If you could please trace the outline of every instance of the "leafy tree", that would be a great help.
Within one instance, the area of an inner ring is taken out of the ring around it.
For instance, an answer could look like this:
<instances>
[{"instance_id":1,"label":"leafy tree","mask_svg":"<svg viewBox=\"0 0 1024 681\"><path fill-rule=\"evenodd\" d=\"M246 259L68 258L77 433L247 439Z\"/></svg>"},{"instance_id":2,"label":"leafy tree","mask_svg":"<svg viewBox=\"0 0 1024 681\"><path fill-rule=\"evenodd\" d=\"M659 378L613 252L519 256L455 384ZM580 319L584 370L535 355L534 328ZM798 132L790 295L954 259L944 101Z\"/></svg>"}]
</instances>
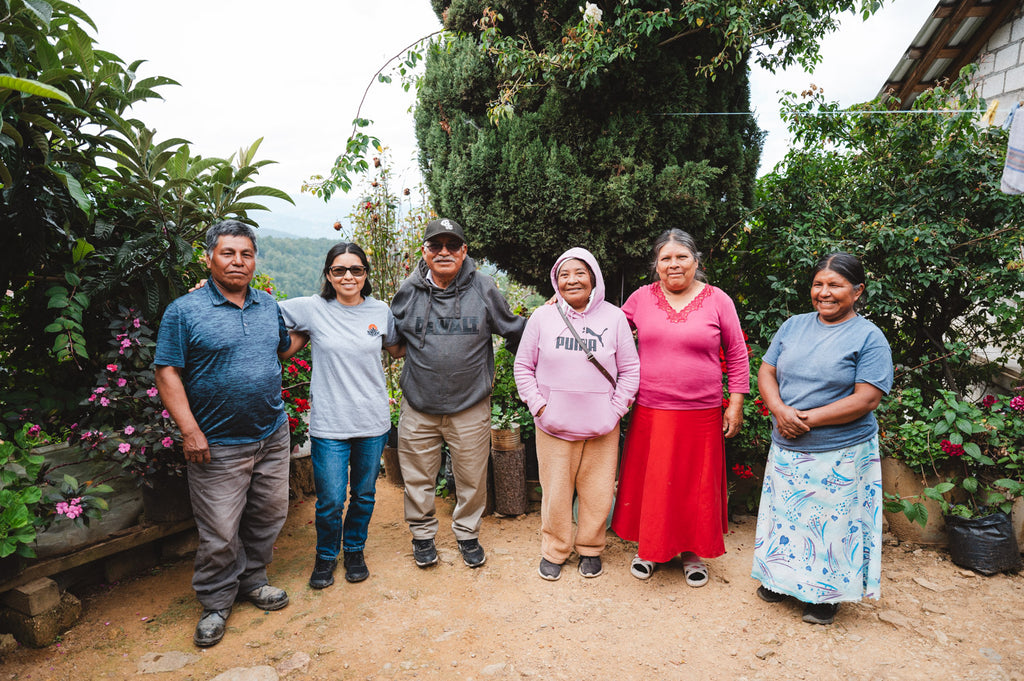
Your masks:
<instances>
[{"instance_id":1,"label":"leafy tree","mask_svg":"<svg viewBox=\"0 0 1024 681\"><path fill-rule=\"evenodd\" d=\"M858 7L869 14L879 3L770 1L602 2L582 8L577 1L475 0L432 0L449 33L447 41L431 48L420 89L416 120L422 168L437 211L466 225L472 249L529 284L542 285L553 257L572 244L587 246L608 269L609 287L627 292L643 277L652 236L671 226L691 230L708 255L714 253L719 235L741 220L751 205L762 136L750 115L747 60L752 51L768 67L817 60L817 38L832 28L837 14Z\"/></svg>"},{"instance_id":2,"label":"leafy tree","mask_svg":"<svg viewBox=\"0 0 1024 681\"><path fill-rule=\"evenodd\" d=\"M809 310L807 274L815 261L831 250L846 250L860 257L868 273L866 315L884 331L894 351L898 382L934 391L941 386L959 393L976 380L988 377L1009 359L1022 357L1024 240L1024 208L1019 197L1003 194L999 187L1008 136L1003 129L978 126L976 111L985 105L969 87L969 70L954 84L927 92L916 100L914 110L948 110L948 113L831 115L839 106L825 101L817 90L789 96L788 126L797 143L777 171L759 180L759 207L746 231L737 230L732 243L736 250L729 289L742 299L748 334L765 343L788 315ZM886 108L885 98L856 107L868 112Z\"/></svg>"},{"instance_id":3,"label":"leafy tree","mask_svg":"<svg viewBox=\"0 0 1024 681\"><path fill-rule=\"evenodd\" d=\"M159 140L142 122L127 116L132 103L159 96L155 90L175 82L163 76L139 78L140 60L127 65L120 57L97 48L85 29L97 27L78 6L57 0L0 0L0 291L12 292L1 300L4 321L0 329L0 381L7 406L27 399L21 388L42 391L79 386L88 378L88 355L106 336L105 310L116 310L118 302L133 306L150 319L157 319L165 304L181 293L195 263L195 244L211 222L229 216L251 222L248 212L264 208L252 198L262 196L289 197L278 190L251 184L260 167L270 161L255 161L259 140L228 159L194 157L184 139Z\"/></svg>"}]
</instances>

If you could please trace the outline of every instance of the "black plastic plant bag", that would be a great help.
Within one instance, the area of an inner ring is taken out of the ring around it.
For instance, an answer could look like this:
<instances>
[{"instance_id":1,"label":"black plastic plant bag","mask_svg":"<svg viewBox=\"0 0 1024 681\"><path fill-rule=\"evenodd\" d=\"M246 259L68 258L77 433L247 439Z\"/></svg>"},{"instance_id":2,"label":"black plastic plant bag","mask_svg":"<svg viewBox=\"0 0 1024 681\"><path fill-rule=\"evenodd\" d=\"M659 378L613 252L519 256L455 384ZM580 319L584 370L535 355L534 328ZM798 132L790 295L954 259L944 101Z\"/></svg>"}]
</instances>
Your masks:
<instances>
[{"instance_id":1,"label":"black plastic plant bag","mask_svg":"<svg viewBox=\"0 0 1024 681\"><path fill-rule=\"evenodd\" d=\"M1002 512L979 518L964 518L957 516L946 516L945 518L952 561L958 565L986 575L1018 570L1021 566L1021 557L1010 516Z\"/></svg>"}]
</instances>

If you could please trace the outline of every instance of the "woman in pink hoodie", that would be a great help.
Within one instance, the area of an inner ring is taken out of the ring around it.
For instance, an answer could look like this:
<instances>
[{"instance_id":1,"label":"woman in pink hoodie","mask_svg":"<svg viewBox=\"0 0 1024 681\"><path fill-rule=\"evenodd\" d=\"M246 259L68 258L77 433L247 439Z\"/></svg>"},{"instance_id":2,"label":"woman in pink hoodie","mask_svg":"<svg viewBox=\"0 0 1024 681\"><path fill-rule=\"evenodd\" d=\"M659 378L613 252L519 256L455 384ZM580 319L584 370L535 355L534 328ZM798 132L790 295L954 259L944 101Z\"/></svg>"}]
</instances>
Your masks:
<instances>
[{"instance_id":1,"label":"woman in pink hoodie","mask_svg":"<svg viewBox=\"0 0 1024 681\"><path fill-rule=\"evenodd\" d=\"M540 577L553 581L560 577L562 566L575 548L580 557L579 570L584 577L598 577L603 571L600 556L605 547L606 521L612 506L618 457L619 419L626 413L639 387L639 358L629 323L621 310L604 300L605 289L601 271L592 253L582 248L571 248L558 258L550 274L557 302L536 309L528 321L516 355L514 373L519 393L535 418L540 482L543 491ZM577 531L573 540L572 506L574 490L579 496Z\"/></svg>"}]
</instances>

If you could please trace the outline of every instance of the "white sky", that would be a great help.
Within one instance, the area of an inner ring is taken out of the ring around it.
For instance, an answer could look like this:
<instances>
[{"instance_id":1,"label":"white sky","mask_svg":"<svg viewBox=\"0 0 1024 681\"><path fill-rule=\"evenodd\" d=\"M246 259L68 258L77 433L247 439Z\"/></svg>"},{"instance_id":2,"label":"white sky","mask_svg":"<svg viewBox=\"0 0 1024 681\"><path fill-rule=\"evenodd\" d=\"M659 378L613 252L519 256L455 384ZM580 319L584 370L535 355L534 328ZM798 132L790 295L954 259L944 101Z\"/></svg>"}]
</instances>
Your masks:
<instances>
[{"instance_id":1,"label":"white sky","mask_svg":"<svg viewBox=\"0 0 1024 681\"><path fill-rule=\"evenodd\" d=\"M158 138L181 137L191 141L193 153L225 157L263 136L258 158L278 161L262 170L257 181L289 192L299 207L272 200L273 215L255 214L260 225L301 236L328 237L337 235L330 227L337 218L346 223L354 196L337 195L330 204L299 192L302 181L314 174L327 172L346 142L362 94L377 69L406 46L440 27L428 0L311 0L292 7L260 0L78 0L99 28L98 47L113 52L127 62L146 58L140 76L163 75L177 80L182 86L162 88L164 99L137 106L132 113L158 132ZM762 161L762 172L769 170L785 155L788 134L777 115L779 90L803 91L812 82L825 90L826 98L846 106L873 98L938 0L894 0L866 23L848 14L840 31L824 40L823 60L812 76L797 70L774 75L756 69L752 78L752 109L757 113L759 126L768 131ZM403 92L397 81L391 85L373 84L361 115L375 121L370 131L390 147L400 185L416 184L418 177L412 116L413 94Z\"/></svg>"}]
</instances>

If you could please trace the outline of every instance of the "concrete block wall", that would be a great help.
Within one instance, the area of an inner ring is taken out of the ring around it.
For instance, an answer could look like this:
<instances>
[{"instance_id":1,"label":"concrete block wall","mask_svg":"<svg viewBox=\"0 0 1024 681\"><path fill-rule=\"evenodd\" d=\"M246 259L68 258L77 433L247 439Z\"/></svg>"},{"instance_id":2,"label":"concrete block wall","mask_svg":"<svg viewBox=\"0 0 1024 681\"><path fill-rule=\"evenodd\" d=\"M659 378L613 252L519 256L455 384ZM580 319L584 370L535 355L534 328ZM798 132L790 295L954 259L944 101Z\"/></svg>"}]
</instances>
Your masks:
<instances>
[{"instance_id":1,"label":"concrete block wall","mask_svg":"<svg viewBox=\"0 0 1024 681\"><path fill-rule=\"evenodd\" d=\"M1001 125L1015 102L1024 102L1024 0L1007 20L990 38L978 55L979 68L973 80L988 103L999 99L999 107L996 113L994 124Z\"/></svg>"}]
</instances>

